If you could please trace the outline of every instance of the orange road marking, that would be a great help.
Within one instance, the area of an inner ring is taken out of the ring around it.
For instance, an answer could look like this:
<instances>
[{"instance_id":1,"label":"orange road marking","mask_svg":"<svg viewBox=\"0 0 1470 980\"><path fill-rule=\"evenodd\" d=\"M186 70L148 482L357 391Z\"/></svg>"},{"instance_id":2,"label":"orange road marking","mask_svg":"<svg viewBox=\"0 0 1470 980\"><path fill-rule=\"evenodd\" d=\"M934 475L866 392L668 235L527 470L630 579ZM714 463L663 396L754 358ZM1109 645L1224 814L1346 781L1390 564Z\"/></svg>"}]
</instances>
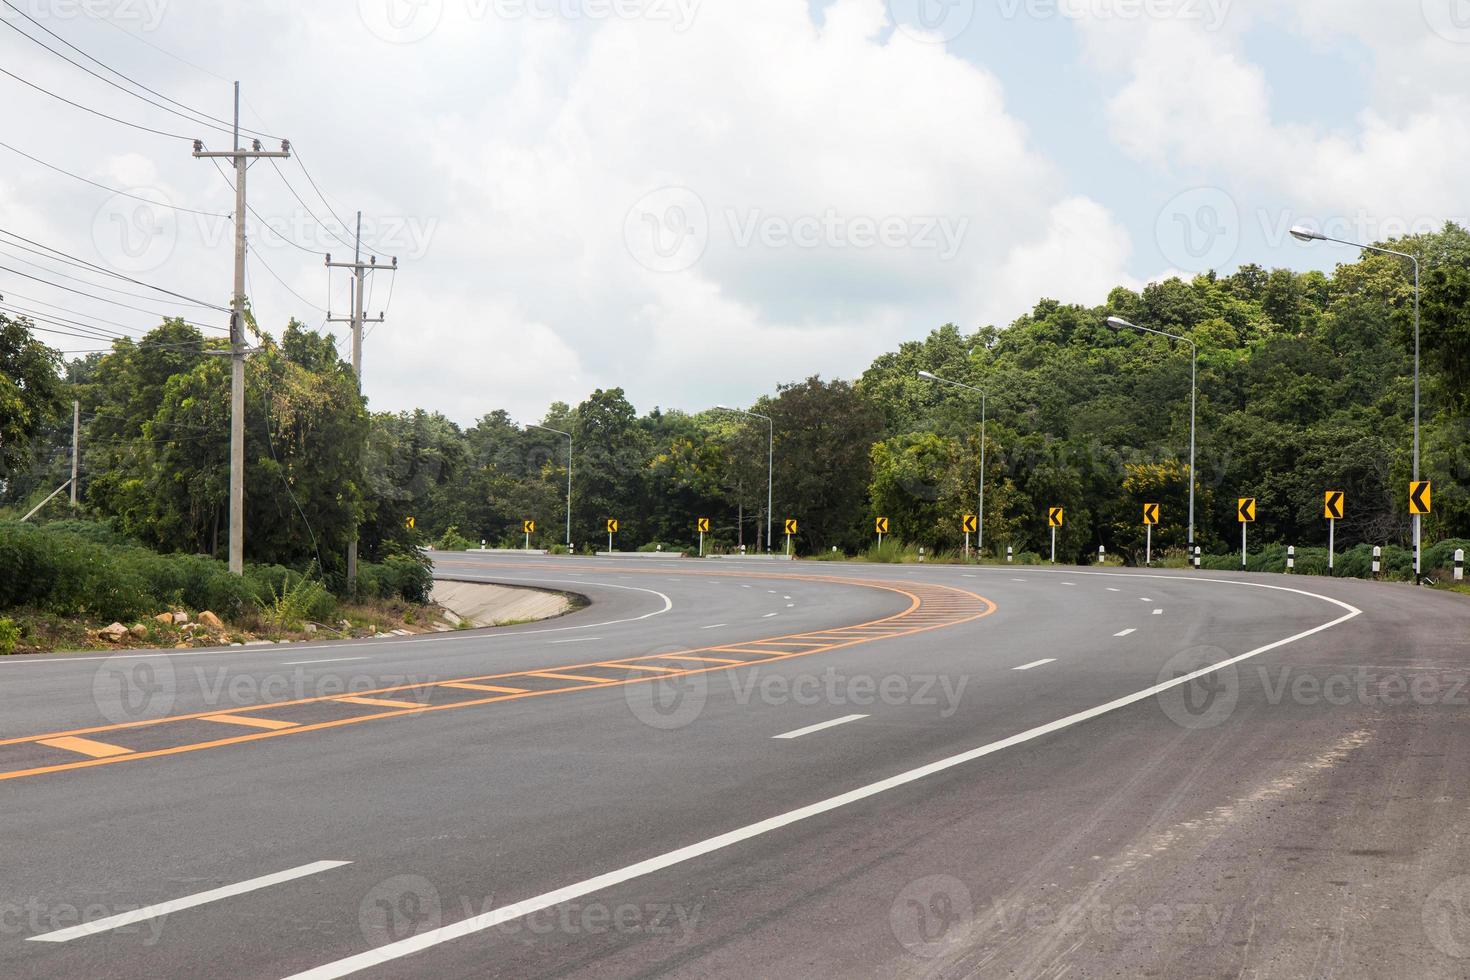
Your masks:
<instances>
[{"instance_id":1,"label":"orange road marking","mask_svg":"<svg viewBox=\"0 0 1470 980\"><path fill-rule=\"evenodd\" d=\"M417 708L424 707L424 703L388 699L356 696L332 698L331 700L374 707L397 708Z\"/></svg>"},{"instance_id":2,"label":"orange road marking","mask_svg":"<svg viewBox=\"0 0 1470 980\"><path fill-rule=\"evenodd\" d=\"M203 720L213 722L246 726L272 730L277 730L296 727L298 723L266 718L260 718L227 714L206 716Z\"/></svg>"},{"instance_id":3,"label":"orange road marking","mask_svg":"<svg viewBox=\"0 0 1470 980\"><path fill-rule=\"evenodd\" d=\"M544 671L540 672L531 672L528 676L557 680L564 680L597 683L611 683L613 679L578 675L559 672ZM594 664L589 666L602 666Z\"/></svg>"},{"instance_id":4,"label":"orange road marking","mask_svg":"<svg viewBox=\"0 0 1470 980\"><path fill-rule=\"evenodd\" d=\"M665 654L667 655L657 655L662 659L669 659L730 665L740 665L746 663L746 661L732 659L685 655Z\"/></svg>"},{"instance_id":5,"label":"orange road marking","mask_svg":"<svg viewBox=\"0 0 1470 980\"><path fill-rule=\"evenodd\" d=\"M100 759L132 754L132 750L123 747L82 738L69 736L40 740L40 744L81 754Z\"/></svg>"},{"instance_id":6,"label":"orange road marking","mask_svg":"<svg viewBox=\"0 0 1470 980\"><path fill-rule=\"evenodd\" d=\"M522 688L506 687L468 682L445 682L436 686L468 690L512 694L526 693L526 689Z\"/></svg>"},{"instance_id":7,"label":"orange road marking","mask_svg":"<svg viewBox=\"0 0 1470 980\"><path fill-rule=\"evenodd\" d=\"M648 671L662 673L682 673L678 669L637 664L602 664L598 666L606 666L610 668L618 668Z\"/></svg>"},{"instance_id":8,"label":"orange road marking","mask_svg":"<svg viewBox=\"0 0 1470 980\"><path fill-rule=\"evenodd\" d=\"M830 582L897 593L910 600L907 609L867 623L790 635L794 642L783 643L781 637L770 638L771 646L807 646L803 641L824 637L840 640L809 649L759 649L767 640L734 646L694 648L682 653L640 655L620 661L574 664L537 671L518 671L430 683L437 686L486 691L493 696L437 704L367 696L421 689L421 684L402 684L347 696L320 696L273 702L235 709L249 711L335 701L388 709L329 721L304 723L196 743L135 751L74 736L164 724L183 720L225 718L219 709L0 740L0 747L28 743L49 744L94 756L85 760L13 771L0 771L0 781L146 758L157 758L384 719L421 715L425 713L657 680L661 676L690 675L835 651L895 636L911 635L979 620L996 612L996 603L968 590L946 585L841 579L834 577L706 572L697 574ZM648 668L639 661L667 659L710 665L670 671L667 667L652 676L596 677L564 672L581 668ZM497 687L480 681L533 676L585 684L542 690ZM764 658L759 661L697 655L701 653L744 652ZM93 747L90 752L79 749L79 744ZM243 722L262 721L239 716Z\"/></svg>"}]
</instances>

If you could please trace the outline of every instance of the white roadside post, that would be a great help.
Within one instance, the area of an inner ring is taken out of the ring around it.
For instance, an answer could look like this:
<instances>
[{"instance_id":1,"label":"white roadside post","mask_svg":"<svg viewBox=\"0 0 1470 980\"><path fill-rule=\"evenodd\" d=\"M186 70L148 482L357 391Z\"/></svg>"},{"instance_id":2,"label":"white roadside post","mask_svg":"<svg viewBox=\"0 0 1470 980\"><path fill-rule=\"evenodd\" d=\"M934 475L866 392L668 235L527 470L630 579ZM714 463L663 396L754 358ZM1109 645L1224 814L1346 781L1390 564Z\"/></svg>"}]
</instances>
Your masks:
<instances>
[{"instance_id":1,"label":"white roadside post","mask_svg":"<svg viewBox=\"0 0 1470 980\"><path fill-rule=\"evenodd\" d=\"M1152 563L1151 556L1151 547L1152 525L1146 525L1146 565L1150 567Z\"/></svg>"},{"instance_id":2,"label":"white roadside post","mask_svg":"<svg viewBox=\"0 0 1470 980\"><path fill-rule=\"evenodd\" d=\"M1053 566L1056 562L1056 527L1052 525L1051 532L1051 554L1050 561Z\"/></svg>"},{"instance_id":3,"label":"white roadside post","mask_svg":"<svg viewBox=\"0 0 1470 980\"><path fill-rule=\"evenodd\" d=\"M1194 547L1194 566L1198 571L1202 566L1202 547L1197 545Z\"/></svg>"},{"instance_id":4,"label":"white roadside post","mask_svg":"<svg viewBox=\"0 0 1470 980\"><path fill-rule=\"evenodd\" d=\"M1294 571L1295 563L1295 546L1289 546L1287 550L1286 569L1288 573Z\"/></svg>"},{"instance_id":5,"label":"white roadside post","mask_svg":"<svg viewBox=\"0 0 1470 980\"><path fill-rule=\"evenodd\" d=\"M1381 546L1375 546L1373 550L1372 569L1372 573L1375 579L1379 577L1381 572L1381 566L1382 550Z\"/></svg>"},{"instance_id":6,"label":"white roadside post","mask_svg":"<svg viewBox=\"0 0 1470 980\"><path fill-rule=\"evenodd\" d=\"M1457 549L1454 556L1454 581L1459 582L1464 581L1464 566L1465 554L1463 549Z\"/></svg>"},{"instance_id":7,"label":"white roadside post","mask_svg":"<svg viewBox=\"0 0 1470 980\"><path fill-rule=\"evenodd\" d=\"M1105 546L1100 545L1098 551L1099 555L1098 560L1099 565L1105 564Z\"/></svg>"},{"instance_id":8,"label":"white roadside post","mask_svg":"<svg viewBox=\"0 0 1470 980\"><path fill-rule=\"evenodd\" d=\"M1242 539L1241 566L1244 571L1247 567L1247 531L1248 525L1245 521L1241 523L1242 531Z\"/></svg>"},{"instance_id":9,"label":"white roadside post","mask_svg":"<svg viewBox=\"0 0 1470 980\"><path fill-rule=\"evenodd\" d=\"M1328 554L1329 560L1328 565L1330 573L1335 567L1335 519L1329 518L1329 550Z\"/></svg>"},{"instance_id":10,"label":"white roadside post","mask_svg":"<svg viewBox=\"0 0 1470 980\"><path fill-rule=\"evenodd\" d=\"M1007 551L1006 560L1008 564L1013 562L1013 550L1012 546L1007 546ZM1053 529L1053 539L1055 533Z\"/></svg>"}]
</instances>

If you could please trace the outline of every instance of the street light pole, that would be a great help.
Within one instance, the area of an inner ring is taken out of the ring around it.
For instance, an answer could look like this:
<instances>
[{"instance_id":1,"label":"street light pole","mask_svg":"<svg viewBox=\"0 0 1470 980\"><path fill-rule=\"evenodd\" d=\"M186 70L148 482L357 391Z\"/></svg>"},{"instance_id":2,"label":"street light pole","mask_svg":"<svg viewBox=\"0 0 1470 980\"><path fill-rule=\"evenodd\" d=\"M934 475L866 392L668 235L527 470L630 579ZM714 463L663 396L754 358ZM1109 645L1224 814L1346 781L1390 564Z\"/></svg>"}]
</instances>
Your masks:
<instances>
[{"instance_id":1,"label":"street light pole","mask_svg":"<svg viewBox=\"0 0 1470 980\"><path fill-rule=\"evenodd\" d=\"M1197 371L1198 352L1196 343L1189 338L1148 327L1138 325L1120 317L1110 316L1106 322L1110 329L1116 330L1127 328L1162 336L1189 344L1192 352L1191 372L1190 428L1188 544L1189 550L1192 555L1195 539L1196 441Z\"/></svg>"},{"instance_id":2,"label":"street light pole","mask_svg":"<svg viewBox=\"0 0 1470 980\"><path fill-rule=\"evenodd\" d=\"M987 393L984 389L940 377L928 371L921 370L917 373L920 378L972 391L980 394L982 403L982 428L980 470L977 517L977 543L976 552L978 557L983 551L984 515L984 498L986 469L987 429Z\"/></svg>"},{"instance_id":3,"label":"street light pole","mask_svg":"<svg viewBox=\"0 0 1470 980\"><path fill-rule=\"evenodd\" d=\"M1292 236L1303 242L1324 241L1395 256L1407 259L1412 263L1414 278L1414 418L1412 478L1417 483L1420 477L1420 432L1421 408L1420 351L1420 264L1417 256L1404 252L1377 246L1333 238L1300 226L1295 226L1290 231ZM1416 577L1422 574L1422 515L1414 514L1413 519L1413 531Z\"/></svg>"},{"instance_id":4,"label":"street light pole","mask_svg":"<svg viewBox=\"0 0 1470 980\"><path fill-rule=\"evenodd\" d=\"M764 420L768 425L768 492L767 515L766 547L767 553L771 551L771 537L773 522L773 437L774 429L772 417L723 405L716 405L717 410L724 411Z\"/></svg>"},{"instance_id":5,"label":"street light pole","mask_svg":"<svg viewBox=\"0 0 1470 980\"><path fill-rule=\"evenodd\" d=\"M570 551L571 541L570 527L571 521L572 489L572 466L573 438L571 433L541 425L533 424L527 424L527 428L535 428L565 436L568 440L567 489L566 520L566 543Z\"/></svg>"}]
</instances>

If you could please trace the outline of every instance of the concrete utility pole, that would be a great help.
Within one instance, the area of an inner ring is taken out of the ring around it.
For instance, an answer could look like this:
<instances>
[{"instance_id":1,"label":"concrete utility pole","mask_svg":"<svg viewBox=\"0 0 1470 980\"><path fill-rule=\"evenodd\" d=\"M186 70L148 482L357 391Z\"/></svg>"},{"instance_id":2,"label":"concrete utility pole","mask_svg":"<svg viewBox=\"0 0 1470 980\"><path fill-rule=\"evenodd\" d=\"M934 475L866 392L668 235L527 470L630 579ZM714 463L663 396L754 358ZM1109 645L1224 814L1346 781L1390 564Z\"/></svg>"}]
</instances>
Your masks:
<instances>
[{"instance_id":1,"label":"concrete utility pole","mask_svg":"<svg viewBox=\"0 0 1470 980\"><path fill-rule=\"evenodd\" d=\"M328 312L328 322L351 323L352 337L352 368L357 379L360 395L362 388L362 344L364 323L382 323L386 314L381 313L375 318L365 317L364 300L366 275L377 270L376 256L372 256L370 262L364 263L361 258L361 228L362 212L358 211L356 217L356 230L354 260L350 263L332 261L331 254L326 255L326 268L347 268L353 270L354 281L352 315L346 318L333 318ZM347 583L349 594L355 593L357 573L358 541L356 525L348 547L347 566ZM396 256L389 271L396 271L397 261Z\"/></svg>"},{"instance_id":2,"label":"concrete utility pole","mask_svg":"<svg viewBox=\"0 0 1470 980\"><path fill-rule=\"evenodd\" d=\"M244 363L247 352L244 335L246 236L246 176L249 160L270 157L284 158L290 155L289 141L283 140L279 151L263 151L259 140L252 141L252 149L241 149L239 82L234 83L234 126L233 149L227 152L205 151L201 140L194 140L194 158L228 158L234 162L236 202L234 214L235 234L234 287L230 325L231 359L231 398L229 572L243 575L244 541Z\"/></svg>"},{"instance_id":3,"label":"concrete utility pole","mask_svg":"<svg viewBox=\"0 0 1470 980\"><path fill-rule=\"evenodd\" d=\"M79 401L73 400L73 441L71 461L70 502L71 507L74 511L78 505L78 491L77 487L79 471Z\"/></svg>"}]
</instances>

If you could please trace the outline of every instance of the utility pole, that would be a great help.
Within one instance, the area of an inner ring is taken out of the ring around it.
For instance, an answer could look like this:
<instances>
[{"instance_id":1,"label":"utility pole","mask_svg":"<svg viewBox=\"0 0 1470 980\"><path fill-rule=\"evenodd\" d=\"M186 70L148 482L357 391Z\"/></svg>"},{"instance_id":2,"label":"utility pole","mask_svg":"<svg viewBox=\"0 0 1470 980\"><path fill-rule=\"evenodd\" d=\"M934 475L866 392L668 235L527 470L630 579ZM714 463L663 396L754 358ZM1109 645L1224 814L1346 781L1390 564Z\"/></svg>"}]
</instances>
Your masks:
<instances>
[{"instance_id":1,"label":"utility pole","mask_svg":"<svg viewBox=\"0 0 1470 980\"><path fill-rule=\"evenodd\" d=\"M230 324L231 392L230 487L229 546L228 567L232 574L243 575L244 543L244 472L245 466L244 437L244 365L247 352L244 334L246 235L246 176L249 160L269 157L284 158L290 155L289 141L283 140L279 151L263 151L259 140L254 140L250 150L242 149L240 137L240 101L239 82L234 82L234 123L233 150L225 152L204 150L202 141L194 140L194 158L227 158L234 162L236 202L234 213L235 235L234 284Z\"/></svg>"},{"instance_id":2,"label":"utility pole","mask_svg":"<svg viewBox=\"0 0 1470 980\"><path fill-rule=\"evenodd\" d=\"M356 215L356 230L354 259L351 263L333 262L330 254L326 255L325 264L327 268L347 268L353 270L353 299L351 317L333 318L328 312L328 323L350 323L352 332L352 367L358 383L359 395L362 390L362 344L364 323L380 323L384 321L384 313L373 319L365 316L364 305L366 275L377 270L376 256L372 256L370 262L364 263L361 257L361 226L362 214L359 210ZM357 529L354 524L353 534L348 546L347 565L347 588L349 594L355 594L357 574L358 542ZM395 256L390 271L396 271L397 261Z\"/></svg>"},{"instance_id":3,"label":"utility pole","mask_svg":"<svg viewBox=\"0 0 1470 980\"><path fill-rule=\"evenodd\" d=\"M77 485L79 472L79 401L73 400L73 441L71 461L70 500L71 507L74 512L78 505L78 492Z\"/></svg>"}]
</instances>

